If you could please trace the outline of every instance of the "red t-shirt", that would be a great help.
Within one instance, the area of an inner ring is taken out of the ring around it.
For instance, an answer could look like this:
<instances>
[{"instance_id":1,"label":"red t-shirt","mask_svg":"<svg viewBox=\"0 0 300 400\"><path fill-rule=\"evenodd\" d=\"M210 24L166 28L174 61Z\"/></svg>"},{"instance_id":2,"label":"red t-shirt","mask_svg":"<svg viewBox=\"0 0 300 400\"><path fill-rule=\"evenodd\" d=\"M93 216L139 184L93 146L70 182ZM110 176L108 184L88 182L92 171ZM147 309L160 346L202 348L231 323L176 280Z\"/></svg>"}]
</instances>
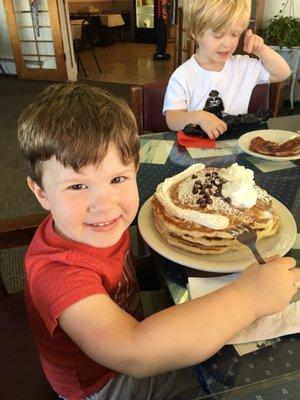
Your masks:
<instances>
[{"instance_id":1,"label":"red t-shirt","mask_svg":"<svg viewBox=\"0 0 300 400\"><path fill-rule=\"evenodd\" d=\"M105 384L115 376L115 372L95 362L85 355L81 350L65 333L58 324L58 317L64 309L82 299L95 294L108 294L118 305L136 318L141 319L141 311L138 287L129 246L129 232L125 231L118 243L110 247L102 249L67 240L57 235L53 229L53 219L49 215L38 229L32 241L25 257L26 283L26 304L31 328L45 374L55 391L69 400L78 400L90 395L101 389Z\"/></svg>"}]
</instances>

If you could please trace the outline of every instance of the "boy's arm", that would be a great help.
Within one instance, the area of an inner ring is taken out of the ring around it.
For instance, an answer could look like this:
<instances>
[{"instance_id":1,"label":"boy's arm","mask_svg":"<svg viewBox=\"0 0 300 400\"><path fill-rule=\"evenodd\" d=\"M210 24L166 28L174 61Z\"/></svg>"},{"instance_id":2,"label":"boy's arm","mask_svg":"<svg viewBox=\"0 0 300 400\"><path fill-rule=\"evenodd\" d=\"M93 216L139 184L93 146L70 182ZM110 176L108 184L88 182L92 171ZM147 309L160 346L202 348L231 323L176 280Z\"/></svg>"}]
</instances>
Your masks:
<instances>
[{"instance_id":1,"label":"boy's arm","mask_svg":"<svg viewBox=\"0 0 300 400\"><path fill-rule=\"evenodd\" d=\"M106 295L97 295L91 296L74 304L66 309L59 318L59 324L72 340L92 359L100 364L119 372L139 378L153 375L195 364L207 358L213 354L240 330L250 324L254 319L253 310L244 303L241 295L235 286L231 285L219 291L181 305L171 307L155 314L141 322L137 321L119 307Z\"/></svg>"},{"instance_id":2,"label":"boy's arm","mask_svg":"<svg viewBox=\"0 0 300 400\"><path fill-rule=\"evenodd\" d=\"M148 376L198 363L211 356L239 331L248 325L256 318L279 311L285 307L296 290L294 282L300 279L300 271L295 269L291 270L295 265L295 261L291 257L271 262L263 266L254 265L247 269L237 281L215 292L203 297L178 306L171 307L153 315L141 322L137 321L114 303L107 295L94 295L80 301L67 308L59 317L59 323L62 328L70 337L90 358L107 367L120 372L137 377Z\"/></svg>"},{"instance_id":3,"label":"boy's arm","mask_svg":"<svg viewBox=\"0 0 300 400\"><path fill-rule=\"evenodd\" d=\"M222 134L227 130L227 126L225 122L220 119L213 114L206 111L201 110L193 111L188 112L187 110L166 110L166 121L169 129L175 132L181 130L188 124L199 124L200 126L210 139L214 139L218 137Z\"/></svg>"},{"instance_id":4,"label":"boy's arm","mask_svg":"<svg viewBox=\"0 0 300 400\"><path fill-rule=\"evenodd\" d=\"M250 54L252 53L258 57L262 62L265 68L269 71L270 75L270 82L280 82L286 80L290 76L291 72L290 68L286 61L276 52L268 46L264 44L263 38L257 35L253 34L251 29L248 29L245 35L244 44L244 51Z\"/></svg>"}]
</instances>

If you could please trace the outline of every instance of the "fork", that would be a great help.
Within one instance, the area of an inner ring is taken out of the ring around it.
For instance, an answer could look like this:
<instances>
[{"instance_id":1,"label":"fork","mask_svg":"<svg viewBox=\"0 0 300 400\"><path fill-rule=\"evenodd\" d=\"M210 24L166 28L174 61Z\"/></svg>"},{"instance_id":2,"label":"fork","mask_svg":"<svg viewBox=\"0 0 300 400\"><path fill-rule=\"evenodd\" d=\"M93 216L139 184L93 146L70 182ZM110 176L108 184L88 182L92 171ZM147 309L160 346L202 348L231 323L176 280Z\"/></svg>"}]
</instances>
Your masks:
<instances>
[{"instance_id":1,"label":"fork","mask_svg":"<svg viewBox=\"0 0 300 400\"><path fill-rule=\"evenodd\" d=\"M257 239L257 235L254 229L253 230L250 226L241 224L242 225L237 225L237 229L231 230L230 232L235 238L237 240L241 243L247 246L252 252L256 259L259 264L265 264L265 261L260 254L257 248L256 243Z\"/></svg>"}]
</instances>

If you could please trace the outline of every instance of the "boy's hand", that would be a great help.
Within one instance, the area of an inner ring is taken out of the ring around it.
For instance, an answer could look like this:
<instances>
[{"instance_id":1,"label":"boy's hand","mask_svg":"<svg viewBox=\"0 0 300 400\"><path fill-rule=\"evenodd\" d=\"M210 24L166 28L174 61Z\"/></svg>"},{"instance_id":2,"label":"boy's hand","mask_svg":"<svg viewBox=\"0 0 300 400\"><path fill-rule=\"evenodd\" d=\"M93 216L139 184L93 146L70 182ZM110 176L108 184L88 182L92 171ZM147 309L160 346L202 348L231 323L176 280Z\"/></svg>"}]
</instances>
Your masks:
<instances>
[{"instance_id":1,"label":"boy's hand","mask_svg":"<svg viewBox=\"0 0 300 400\"><path fill-rule=\"evenodd\" d=\"M201 117L198 123L204 132L208 135L210 139L215 139L217 138L227 130L227 126L226 123L213 114L209 112L205 111L201 111Z\"/></svg>"},{"instance_id":2,"label":"boy's hand","mask_svg":"<svg viewBox=\"0 0 300 400\"><path fill-rule=\"evenodd\" d=\"M285 257L274 260L262 265L254 264L250 265L233 284L237 287L245 301L245 307L253 307L255 318L257 318L275 313L281 311L289 304L290 300L297 290L295 283L300 281L300 268L295 268L296 264L295 258Z\"/></svg>"},{"instance_id":3,"label":"boy's hand","mask_svg":"<svg viewBox=\"0 0 300 400\"><path fill-rule=\"evenodd\" d=\"M244 41L244 45L243 49L246 53L250 54L252 53L258 56L259 56L260 51L262 50L264 46L264 42L263 38L253 33L251 29L248 29L245 34Z\"/></svg>"}]
</instances>

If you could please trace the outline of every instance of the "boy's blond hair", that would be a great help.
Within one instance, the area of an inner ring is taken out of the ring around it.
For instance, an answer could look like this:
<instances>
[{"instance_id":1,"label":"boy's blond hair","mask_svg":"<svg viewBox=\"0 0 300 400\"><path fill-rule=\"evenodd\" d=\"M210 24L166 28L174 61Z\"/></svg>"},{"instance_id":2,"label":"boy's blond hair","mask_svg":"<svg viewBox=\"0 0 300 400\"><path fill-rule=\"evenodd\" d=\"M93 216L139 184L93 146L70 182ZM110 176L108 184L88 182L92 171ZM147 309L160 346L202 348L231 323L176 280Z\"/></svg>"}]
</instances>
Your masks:
<instances>
[{"instance_id":1,"label":"boy's blond hair","mask_svg":"<svg viewBox=\"0 0 300 400\"><path fill-rule=\"evenodd\" d=\"M86 85L69 83L51 85L38 96L35 102L26 107L18 119L18 140L22 152L29 165L29 176L42 188L42 162L48 160L53 156L64 166L70 166L76 171L87 165L100 163L104 158L110 144L116 145L121 158L125 165L133 161L137 168L139 161L139 142L137 126L134 116L126 102L98 88Z\"/></svg>"},{"instance_id":2,"label":"boy's blond hair","mask_svg":"<svg viewBox=\"0 0 300 400\"><path fill-rule=\"evenodd\" d=\"M188 34L195 38L201 35L205 30L210 29L213 31L217 31L224 27L231 27L238 21L242 23L243 31L247 28L249 23L251 10L251 0L184 0L184 4L183 8L184 12L185 24Z\"/></svg>"}]
</instances>

